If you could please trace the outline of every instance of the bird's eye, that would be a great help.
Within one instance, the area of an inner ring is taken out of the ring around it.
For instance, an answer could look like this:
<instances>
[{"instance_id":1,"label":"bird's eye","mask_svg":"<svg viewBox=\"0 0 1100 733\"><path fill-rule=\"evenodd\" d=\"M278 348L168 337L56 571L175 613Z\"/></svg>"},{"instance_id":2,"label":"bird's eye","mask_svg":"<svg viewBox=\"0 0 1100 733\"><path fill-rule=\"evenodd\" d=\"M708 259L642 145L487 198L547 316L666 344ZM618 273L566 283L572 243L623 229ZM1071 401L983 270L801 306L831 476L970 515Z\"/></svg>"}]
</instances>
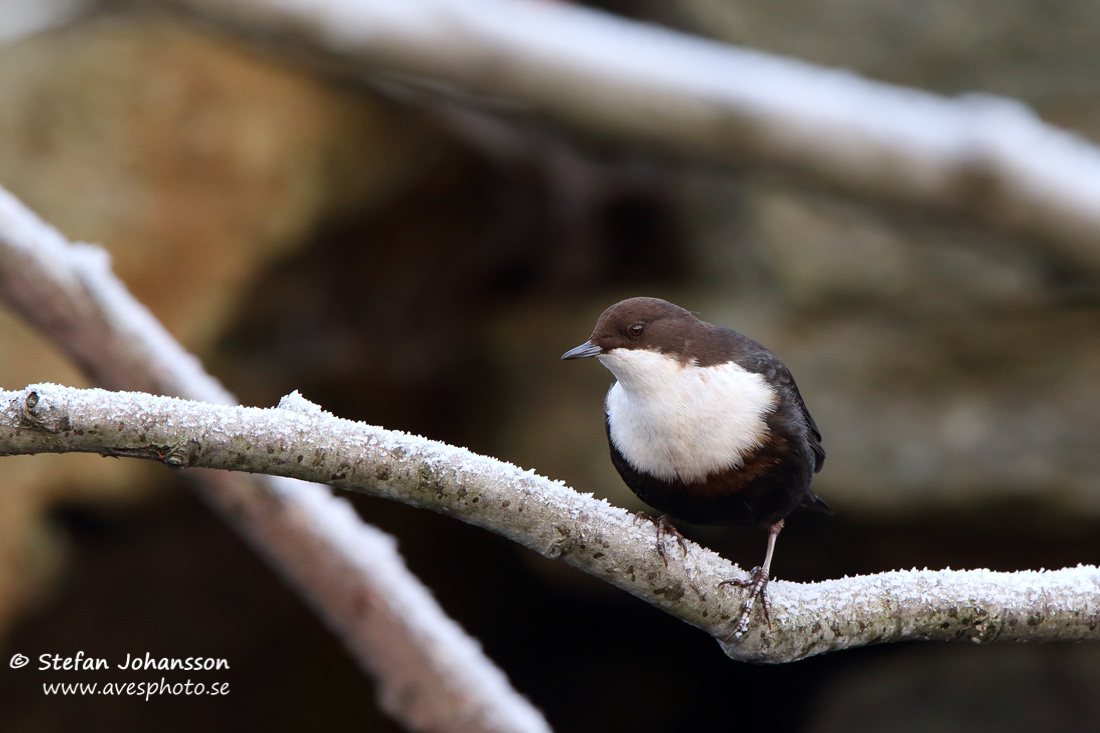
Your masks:
<instances>
[{"instance_id":1,"label":"bird's eye","mask_svg":"<svg viewBox=\"0 0 1100 733\"><path fill-rule=\"evenodd\" d=\"M643 333L645 329L645 323L637 323L632 325L627 329L628 335L632 338L636 338L640 337Z\"/></svg>"}]
</instances>

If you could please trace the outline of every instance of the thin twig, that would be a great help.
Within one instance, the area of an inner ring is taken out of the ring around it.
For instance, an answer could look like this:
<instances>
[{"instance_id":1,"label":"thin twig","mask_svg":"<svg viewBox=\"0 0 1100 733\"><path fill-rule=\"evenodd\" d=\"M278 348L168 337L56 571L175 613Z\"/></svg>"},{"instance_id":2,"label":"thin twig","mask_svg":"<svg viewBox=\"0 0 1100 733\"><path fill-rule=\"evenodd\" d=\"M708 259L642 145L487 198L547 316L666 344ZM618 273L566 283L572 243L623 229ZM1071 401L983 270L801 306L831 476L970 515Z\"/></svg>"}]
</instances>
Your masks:
<instances>
[{"instance_id":1,"label":"thin twig","mask_svg":"<svg viewBox=\"0 0 1100 733\"><path fill-rule=\"evenodd\" d=\"M657 550L656 529L635 523L629 512L507 463L423 438L337 418L294 393L271 409L227 407L141 394L38 385L20 391L0 392L0 454L80 451L152 459L174 467L206 467L296 477L426 507L496 532L547 556L562 559L720 638L729 636L743 593L718 584L743 572L713 552L687 541L685 557L670 556L667 567ZM771 583L772 627L758 621L742 639L722 643L727 655L745 661L784 662L861 645L919 639L990 641L1100 640L1100 570L1092 565L1055 571L1004 573L983 570L895 572L808 584Z\"/></svg>"}]
</instances>

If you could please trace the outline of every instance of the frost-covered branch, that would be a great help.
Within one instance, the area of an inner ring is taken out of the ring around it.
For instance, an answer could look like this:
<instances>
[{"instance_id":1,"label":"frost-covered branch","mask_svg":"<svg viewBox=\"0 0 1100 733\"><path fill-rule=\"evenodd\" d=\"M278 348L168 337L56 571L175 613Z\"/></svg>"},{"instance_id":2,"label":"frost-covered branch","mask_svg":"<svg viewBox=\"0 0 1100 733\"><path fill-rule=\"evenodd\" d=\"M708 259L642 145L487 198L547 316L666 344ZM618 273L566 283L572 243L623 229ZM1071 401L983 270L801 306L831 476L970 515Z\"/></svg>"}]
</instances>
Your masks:
<instances>
[{"instance_id":1,"label":"frost-covered branch","mask_svg":"<svg viewBox=\"0 0 1100 733\"><path fill-rule=\"evenodd\" d=\"M161 0L161 5L185 7L238 32L271 38L272 33L340 57L346 66L367 76L411 79L501 101L508 109L525 109L594 134L713 161L755 161L784 168L857 196L966 215L996 229L1038 238L1065 260L1100 273L1100 150L1079 137L1041 122L1024 104L984 94L952 98L865 79L856 74L740 48L605 14L572 3L526 0Z\"/></svg>"},{"instance_id":2,"label":"frost-covered branch","mask_svg":"<svg viewBox=\"0 0 1100 733\"><path fill-rule=\"evenodd\" d=\"M343 641L363 669L376 679L382 708L412 729L431 731L548 731L541 714L511 688L503 673L481 652L479 645L449 619L396 552L393 538L361 522L350 506L321 487L279 477L249 477L204 471L195 483L201 497L247 540L307 601ZM0 298L67 354L96 382L119 388L135 388L230 405L237 401L186 352L111 272L106 252L92 245L72 245L0 187Z\"/></svg>"},{"instance_id":3,"label":"frost-covered branch","mask_svg":"<svg viewBox=\"0 0 1100 733\"><path fill-rule=\"evenodd\" d=\"M441 512L501 534L548 557L559 558L625 590L720 638L730 634L743 591L717 585L743 572L721 557L689 541L685 557L669 552L667 568L656 550L656 531L649 523L636 523L628 512L502 461L415 436L336 418L294 393L272 409L228 407L140 394L36 385L20 391L0 391L0 454L79 451L153 459L174 467L204 467L289 476L392 499ZM745 661L783 662L866 644L918 639L1043 641L1100 639L1100 569L1090 566L1046 572L926 571L895 572L808 584L777 581L769 587L773 605L771 630L759 620L744 638L722 644L728 656Z\"/></svg>"}]
</instances>

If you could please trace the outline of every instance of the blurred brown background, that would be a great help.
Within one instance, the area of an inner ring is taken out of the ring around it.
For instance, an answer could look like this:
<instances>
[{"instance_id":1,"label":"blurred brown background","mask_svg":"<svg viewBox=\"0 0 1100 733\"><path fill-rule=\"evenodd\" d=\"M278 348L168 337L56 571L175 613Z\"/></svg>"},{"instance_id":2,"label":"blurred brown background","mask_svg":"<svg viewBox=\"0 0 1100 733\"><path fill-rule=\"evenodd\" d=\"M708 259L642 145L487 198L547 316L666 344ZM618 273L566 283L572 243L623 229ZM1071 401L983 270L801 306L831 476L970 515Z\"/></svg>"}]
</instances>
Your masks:
<instances>
[{"instance_id":1,"label":"blurred brown background","mask_svg":"<svg viewBox=\"0 0 1100 733\"><path fill-rule=\"evenodd\" d=\"M642 508L617 477L606 455L600 403L611 376L594 364L560 364L559 354L585 339L601 309L624 296L664 297L767 344L792 368L822 432L829 457L814 489L838 511L835 517L795 514L782 537L773 570L780 579L807 581L907 567L1030 569L1100 562L1100 314L1096 283L1040 246L914 211L884 211L813 189L772 171L723 169L586 139L539 122L379 89L334 72L323 73L185 21L120 14L0 47L0 182L71 239L103 243L130 289L247 404L272 405L294 388L338 415L430 436L517 463L634 509ZM396 729L375 707L370 684L306 608L165 469L85 456L41 456L0 462L0 729L19 731L115 730ZM397 535L408 564L559 731L734 729L749 726L778 730L1089 730L1100 717L1100 649L1092 646L905 645L850 651L778 668L732 663L706 636L608 586L460 522L384 501L353 496L364 518ZM1022 99L1048 121L1100 141L1100 16L1087 4L779 0L767 3L617 0L609 10L946 94L981 90ZM40 684L52 675L7 669L10 655L78 652L96 656L221 656L231 662L225 699L45 697ZM84 384L71 366L6 313L0 313L0 385L17 389L37 380ZM685 533L747 567L760 560L763 534L684 527Z\"/></svg>"}]
</instances>

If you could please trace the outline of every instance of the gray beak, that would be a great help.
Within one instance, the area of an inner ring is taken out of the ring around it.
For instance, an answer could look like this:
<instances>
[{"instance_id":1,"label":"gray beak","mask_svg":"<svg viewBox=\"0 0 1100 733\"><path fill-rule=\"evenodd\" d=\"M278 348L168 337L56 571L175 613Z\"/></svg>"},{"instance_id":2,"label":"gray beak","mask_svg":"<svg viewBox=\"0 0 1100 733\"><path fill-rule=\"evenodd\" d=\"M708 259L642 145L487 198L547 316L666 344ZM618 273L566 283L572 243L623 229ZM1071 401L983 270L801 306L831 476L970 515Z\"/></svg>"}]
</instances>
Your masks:
<instances>
[{"instance_id":1,"label":"gray beak","mask_svg":"<svg viewBox=\"0 0 1100 733\"><path fill-rule=\"evenodd\" d=\"M564 353L561 358L563 360L569 360L592 357L600 355L603 351L601 347L589 341L586 342Z\"/></svg>"}]
</instances>

